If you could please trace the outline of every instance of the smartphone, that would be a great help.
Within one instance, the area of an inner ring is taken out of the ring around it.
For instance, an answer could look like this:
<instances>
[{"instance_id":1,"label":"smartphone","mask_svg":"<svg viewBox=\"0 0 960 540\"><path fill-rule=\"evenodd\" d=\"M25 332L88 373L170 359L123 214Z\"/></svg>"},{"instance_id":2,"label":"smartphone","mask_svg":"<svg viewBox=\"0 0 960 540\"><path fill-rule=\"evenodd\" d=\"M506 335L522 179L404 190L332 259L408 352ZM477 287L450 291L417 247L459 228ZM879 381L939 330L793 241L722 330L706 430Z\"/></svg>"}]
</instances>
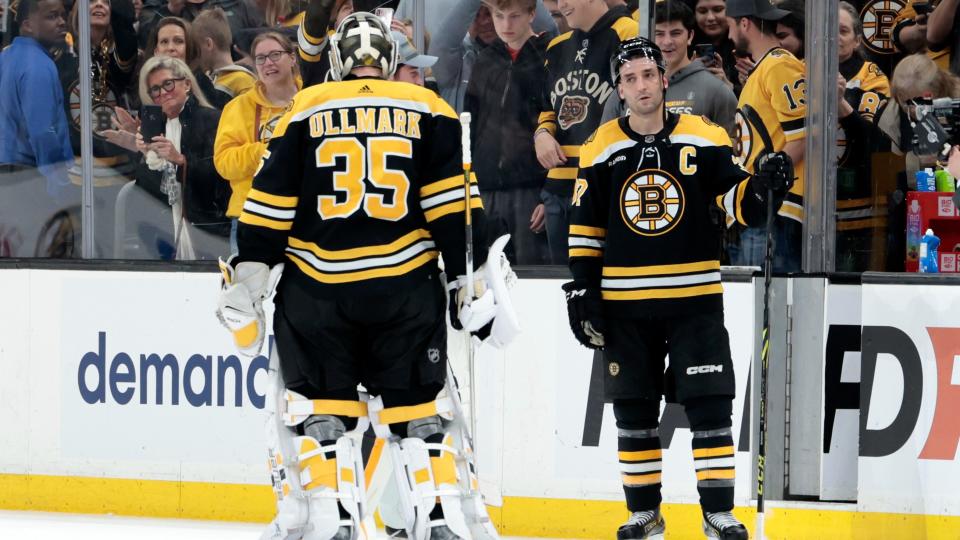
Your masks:
<instances>
[{"instance_id":1,"label":"smartphone","mask_svg":"<svg viewBox=\"0 0 960 540\"><path fill-rule=\"evenodd\" d=\"M145 144L149 144L154 136L163 135L165 130L166 118L160 105L143 105L140 114L140 131Z\"/></svg>"},{"instance_id":2,"label":"smartphone","mask_svg":"<svg viewBox=\"0 0 960 540\"><path fill-rule=\"evenodd\" d=\"M382 7L374 9L374 15L381 19L387 28L390 29L391 27L392 21L394 14L394 8L385 8Z\"/></svg>"},{"instance_id":3,"label":"smartphone","mask_svg":"<svg viewBox=\"0 0 960 540\"><path fill-rule=\"evenodd\" d=\"M715 55L717 51L715 46L711 44L700 44L694 46L695 56L703 61L701 62L706 66L711 66L715 61L714 55Z\"/></svg>"},{"instance_id":4,"label":"smartphone","mask_svg":"<svg viewBox=\"0 0 960 540\"><path fill-rule=\"evenodd\" d=\"M914 2L912 6L914 10L917 15L924 15L930 13L931 9L930 3L925 1L926 2Z\"/></svg>"}]
</instances>

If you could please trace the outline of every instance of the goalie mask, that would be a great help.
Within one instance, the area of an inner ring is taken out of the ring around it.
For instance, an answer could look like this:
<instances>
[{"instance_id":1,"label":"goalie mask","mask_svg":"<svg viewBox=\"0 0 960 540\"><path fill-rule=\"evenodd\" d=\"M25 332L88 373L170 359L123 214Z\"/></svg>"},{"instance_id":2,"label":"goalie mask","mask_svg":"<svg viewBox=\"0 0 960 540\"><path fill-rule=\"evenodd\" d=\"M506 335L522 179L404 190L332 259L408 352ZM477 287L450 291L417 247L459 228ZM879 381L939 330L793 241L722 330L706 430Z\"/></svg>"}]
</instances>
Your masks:
<instances>
[{"instance_id":1,"label":"goalie mask","mask_svg":"<svg viewBox=\"0 0 960 540\"><path fill-rule=\"evenodd\" d=\"M666 67L661 50L655 43L644 37L638 37L621 42L610 61L611 75L614 85L619 84L620 74L621 67L631 61L645 58L653 61L662 74L666 72Z\"/></svg>"},{"instance_id":2,"label":"goalie mask","mask_svg":"<svg viewBox=\"0 0 960 540\"><path fill-rule=\"evenodd\" d=\"M330 40L330 72L333 80L342 80L354 69L360 67L370 67L379 68L382 72L382 78L389 79L393 74L397 66L397 47L390 34L390 29L375 15L365 12L355 12L343 20Z\"/></svg>"}]
</instances>

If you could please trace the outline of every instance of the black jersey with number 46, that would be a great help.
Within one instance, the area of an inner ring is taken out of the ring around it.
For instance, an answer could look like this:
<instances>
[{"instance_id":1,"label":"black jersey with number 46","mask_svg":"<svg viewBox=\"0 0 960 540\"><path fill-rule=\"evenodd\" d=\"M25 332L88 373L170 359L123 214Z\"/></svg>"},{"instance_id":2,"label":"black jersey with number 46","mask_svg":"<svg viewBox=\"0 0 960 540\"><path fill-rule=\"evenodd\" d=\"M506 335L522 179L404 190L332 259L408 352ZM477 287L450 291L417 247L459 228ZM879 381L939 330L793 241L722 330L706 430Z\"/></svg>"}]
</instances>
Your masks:
<instances>
[{"instance_id":1,"label":"black jersey with number 46","mask_svg":"<svg viewBox=\"0 0 960 540\"><path fill-rule=\"evenodd\" d=\"M465 273L465 203L460 124L452 108L432 91L411 84L367 78L325 83L302 90L278 123L241 213L238 232L239 260L257 260L271 265L287 260L283 279L319 298L381 294L403 289L421 280L434 278L438 272L436 259L442 253L448 275L456 276ZM483 213L475 178L471 179L471 206L475 232L483 230ZM481 262L487 258L483 243L477 237L475 260Z\"/></svg>"},{"instance_id":2,"label":"black jersey with number 46","mask_svg":"<svg viewBox=\"0 0 960 540\"><path fill-rule=\"evenodd\" d=\"M574 278L599 287L608 312L625 316L688 314L722 309L718 230L711 222L710 208L718 203L742 225L756 225L762 218L763 204L754 192L749 174L735 161L730 138L725 130L701 116L669 113L663 130L655 135L639 135L630 128L627 116L604 124L582 148L579 173L575 184L569 235L569 261Z\"/></svg>"}]
</instances>

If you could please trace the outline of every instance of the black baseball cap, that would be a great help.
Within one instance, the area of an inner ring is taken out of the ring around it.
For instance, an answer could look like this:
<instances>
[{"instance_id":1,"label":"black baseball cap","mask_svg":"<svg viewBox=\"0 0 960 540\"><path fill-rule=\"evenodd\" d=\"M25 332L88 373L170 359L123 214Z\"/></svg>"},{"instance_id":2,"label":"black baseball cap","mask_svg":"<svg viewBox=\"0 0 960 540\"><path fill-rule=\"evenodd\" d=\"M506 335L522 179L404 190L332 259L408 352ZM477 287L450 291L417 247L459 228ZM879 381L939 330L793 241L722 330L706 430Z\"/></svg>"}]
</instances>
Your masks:
<instances>
[{"instance_id":1,"label":"black baseball cap","mask_svg":"<svg viewBox=\"0 0 960 540\"><path fill-rule=\"evenodd\" d=\"M776 7L771 4L770 0L727 0L726 5L726 16L731 17L755 17L762 20L773 21L778 21L791 14L787 11Z\"/></svg>"}]
</instances>

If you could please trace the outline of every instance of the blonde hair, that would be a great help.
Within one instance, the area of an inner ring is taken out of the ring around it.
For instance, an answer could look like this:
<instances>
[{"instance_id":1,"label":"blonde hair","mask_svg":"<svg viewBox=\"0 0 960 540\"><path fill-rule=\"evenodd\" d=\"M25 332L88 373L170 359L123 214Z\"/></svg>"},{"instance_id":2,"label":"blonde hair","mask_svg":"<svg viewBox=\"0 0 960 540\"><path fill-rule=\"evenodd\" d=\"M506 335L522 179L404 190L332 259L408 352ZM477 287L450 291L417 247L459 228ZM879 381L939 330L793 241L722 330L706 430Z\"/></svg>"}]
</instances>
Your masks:
<instances>
[{"instance_id":1,"label":"blonde hair","mask_svg":"<svg viewBox=\"0 0 960 540\"><path fill-rule=\"evenodd\" d=\"M185 63L180 59L164 56L154 56L145 62L140 72L139 85L139 93L141 102L145 104L154 102L153 98L149 95L147 80L152 73L163 69L167 69L177 78L183 78L190 82L190 87L191 91L201 106L212 107L200 88L193 74Z\"/></svg>"},{"instance_id":2,"label":"blonde hair","mask_svg":"<svg viewBox=\"0 0 960 540\"><path fill-rule=\"evenodd\" d=\"M219 7L212 8L201 11L196 17L191 25L191 37L194 42L195 47L199 49L204 39L211 38L218 51L230 51L232 40L232 34L228 19L223 9Z\"/></svg>"},{"instance_id":3,"label":"blonde hair","mask_svg":"<svg viewBox=\"0 0 960 540\"><path fill-rule=\"evenodd\" d=\"M290 54L295 56L293 63L292 72L295 79L300 76L299 62L296 57L297 51L294 45L289 38L278 32L272 31L268 31L257 35L253 40L250 46L249 54L250 58L255 58L255 51L258 45L263 42L269 40L275 41L285 53ZM262 85L262 80L257 82Z\"/></svg>"},{"instance_id":4,"label":"blonde hair","mask_svg":"<svg viewBox=\"0 0 960 540\"><path fill-rule=\"evenodd\" d=\"M928 93L934 98L949 97L960 97L960 78L939 68L932 59L922 52L905 57L895 68L891 81L891 96L901 103Z\"/></svg>"}]
</instances>

